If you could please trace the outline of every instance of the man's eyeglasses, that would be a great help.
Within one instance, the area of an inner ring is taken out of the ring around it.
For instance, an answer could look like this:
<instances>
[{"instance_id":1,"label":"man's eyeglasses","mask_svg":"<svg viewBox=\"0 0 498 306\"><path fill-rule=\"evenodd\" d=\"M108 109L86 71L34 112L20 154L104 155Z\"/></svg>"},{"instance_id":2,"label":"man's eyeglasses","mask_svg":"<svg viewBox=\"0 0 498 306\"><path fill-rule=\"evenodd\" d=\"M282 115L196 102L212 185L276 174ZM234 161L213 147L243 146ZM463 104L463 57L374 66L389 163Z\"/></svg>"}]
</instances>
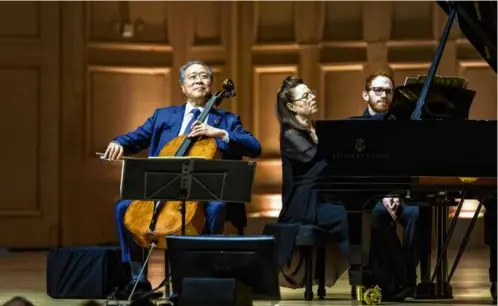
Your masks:
<instances>
[{"instance_id":1,"label":"man's eyeglasses","mask_svg":"<svg viewBox=\"0 0 498 306\"><path fill-rule=\"evenodd\" d=\"M209 74L205 73L193 73L187 77L188 80L192 82L196 81L199 76L201 80L208 80L210 78Z\"/></svg>"},{"instance_id":2,"label":"man's eyeglasses","mask_svg":"<svg viewBox=\"0 0 498 306\"><path fill-rule=\"evenodd\" d=\"M386 94L387 95L392 95L394 92L394 90L390 88L374 87L370 88L370 90L374 92L377 96L381 96L384 91Z\"/></svg>"}]
</instances>

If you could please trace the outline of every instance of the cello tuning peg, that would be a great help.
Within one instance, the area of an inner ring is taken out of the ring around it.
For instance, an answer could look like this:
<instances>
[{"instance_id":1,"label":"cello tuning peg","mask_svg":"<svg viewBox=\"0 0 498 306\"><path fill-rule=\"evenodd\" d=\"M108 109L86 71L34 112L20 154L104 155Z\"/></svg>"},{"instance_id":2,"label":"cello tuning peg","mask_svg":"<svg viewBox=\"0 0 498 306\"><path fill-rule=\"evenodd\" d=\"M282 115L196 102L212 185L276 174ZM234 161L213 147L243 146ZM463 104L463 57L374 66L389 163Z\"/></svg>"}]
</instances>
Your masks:
<instances>
[{"instance_id":1,"label":"cello tuning peg","mask_svg":"<svg viewBox=\"0 0 498 306\"><path fill-rule=\"evenodd\" d=\"M228 92L231 92L235 90L234 83L231 79L225 79L223 82L223 89Z\"/></svg>"}]
</instances>

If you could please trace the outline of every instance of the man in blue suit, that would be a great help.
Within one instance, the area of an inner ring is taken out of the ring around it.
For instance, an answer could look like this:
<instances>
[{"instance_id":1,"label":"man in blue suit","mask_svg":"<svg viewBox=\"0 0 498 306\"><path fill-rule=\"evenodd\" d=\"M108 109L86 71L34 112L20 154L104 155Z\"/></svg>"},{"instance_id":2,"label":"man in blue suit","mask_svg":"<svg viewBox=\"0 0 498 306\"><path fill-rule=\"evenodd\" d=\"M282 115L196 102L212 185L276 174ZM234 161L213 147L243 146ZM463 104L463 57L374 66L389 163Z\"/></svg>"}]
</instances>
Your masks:
<instances>
[{"instance_id":1,"label":"man in blue suit","mask_svg":"<svg viewBox=\"0 0 498 306\"><path fill-rule=\"evenodd\" d=\"M261 146L259 142L251 133L244 129L238 115L219 109L212 109L204 122L196 121L211 95L213 78L210 67L199 61L192 61L181 67L179 81L187 102L181 106L172 106L157 109L145 122L142 126L131 132L117 137L108 145L103 158L114 160L120 159L124 154L134 154L149 148L149 156L157 156L162 148L175 137L186 134L190 137L203 136L214 137L223 159L241 160L243 156L251 158L258 158L261 154ZM124 215L131 201L123 200L117 203L115 210L116 220L122 252L122 261L130 265L132 278L129 284L114 294L115 299L127 299L134 285L138 282L134 295L141 295L151 290L151 286L144 276L138 279L143 263L141 250L133 241L130 234L124 226ZM235 227L240 229L246 226L245 205L239 203L209 202L205 206L206 227L204 233L209 234L222 234L225 221L230 221Z\"/></svg>"}]
</instances>

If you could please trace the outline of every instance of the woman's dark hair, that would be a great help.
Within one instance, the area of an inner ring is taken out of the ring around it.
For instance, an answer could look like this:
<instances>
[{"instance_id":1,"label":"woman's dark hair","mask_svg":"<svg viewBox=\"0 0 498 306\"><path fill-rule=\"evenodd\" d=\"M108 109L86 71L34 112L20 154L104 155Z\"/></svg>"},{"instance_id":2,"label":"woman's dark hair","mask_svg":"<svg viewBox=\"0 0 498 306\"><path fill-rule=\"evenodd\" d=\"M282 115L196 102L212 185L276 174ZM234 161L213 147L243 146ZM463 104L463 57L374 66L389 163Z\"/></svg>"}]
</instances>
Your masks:
<instances>
[{"instance_id":1,"label":"woman's dark hair","mask_svg":"<svg viewBox=\"0 0 498 306\"><path fill-rule=\"evenodd\" d=\"M304 126L298 122L293 111L290 110L287 106L288 103L293 103L294 96L293 95L293 89L300 85L305 83L301 78L294 76L289 76L284 79L281 87L277 93L276 106L276 110L277 118L281 125L286 125L293 128L301 130L307 130Z\"/></svg>"}]
</instances>

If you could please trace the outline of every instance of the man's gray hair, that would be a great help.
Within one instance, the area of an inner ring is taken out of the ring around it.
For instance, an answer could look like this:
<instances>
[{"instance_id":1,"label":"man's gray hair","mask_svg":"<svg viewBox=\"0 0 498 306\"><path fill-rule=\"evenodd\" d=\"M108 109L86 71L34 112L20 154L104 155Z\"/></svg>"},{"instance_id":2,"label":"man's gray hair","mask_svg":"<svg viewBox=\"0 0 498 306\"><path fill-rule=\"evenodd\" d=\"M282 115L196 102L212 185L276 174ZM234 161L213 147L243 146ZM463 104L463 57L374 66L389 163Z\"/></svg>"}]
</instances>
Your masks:
<instances>
[{"instance_id":1,"label":"man's gray hair","mask_svg":"<svg viewBox=\"0 0 498 306\"><path fill-rule=\"evenodd\" d=\"M195 61L191 61L184 65L180 68L179 80L180 84L183 84L184 83L185 75L185 71L191 66L196 64L204 66L207 70L211 81L213 80L212 71L212 70L208 65L203 62L198 60L193 60Z\"/></svg>"}]
</instances>

